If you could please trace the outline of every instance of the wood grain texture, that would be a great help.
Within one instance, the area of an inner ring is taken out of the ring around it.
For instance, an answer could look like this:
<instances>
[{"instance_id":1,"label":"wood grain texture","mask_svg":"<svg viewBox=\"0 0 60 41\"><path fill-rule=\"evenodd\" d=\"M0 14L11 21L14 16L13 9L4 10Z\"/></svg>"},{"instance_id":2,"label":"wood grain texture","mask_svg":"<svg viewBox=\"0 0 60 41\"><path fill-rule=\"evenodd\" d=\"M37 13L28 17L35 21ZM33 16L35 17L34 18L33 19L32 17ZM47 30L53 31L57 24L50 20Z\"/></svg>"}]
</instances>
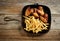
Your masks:
<instances>
[{"instance_id":1,"label":"wood grain texture","mask_svg":"<svg viewBox=\"0 0 60 41\"><path fill-rule=\"evenodd\" d=\"M0 0L0 4L1 2L0 7L1 9L0 8L0 13L13 14L14 14L15 11L15 14L19 13L19 10L20 12L22 8L26 5L37 3L39 3L39 4L48 6L51 10L51 13L54 14L60 14L60 0L50 0L52 1L48 0L37 0L39 1L35 0ZM4 10L1 10L2 8Z\"/></svg>"},{"instance_id":2,"label":"wood grain texture","mask_svg":"<svg viewBox=\"0 0 60 41\"><path fill-rule=\"evenodd\" d=\"M4 14L6 15L1 15L0 18L1 19L0 22L0 29L19 29L17 28L21 27L21 23L22 19L21 21L21 15L17 14L18 15L10 15ZM60 19L60 14L52 14L51 21L51 29L60 29L60 20L59 17ZM4 18L6 17L11 18L9 20L11 21L4 21ZM15 20L10 20L13 19Z\"/></svg>"},{"instance_id":3,"label":"wood grain texture","mask_svg":"<svg viewBox=\"0 0 60 41\"><path fill-rule=\"evenodd\" d=\"M0 30L0 39L19 39L23 40L21 39L28 40L32 40L30 39L35 40L60 40L60 35L59 37L60 33L60 30L56 29L58 30L51 30L47 33L41 36L36 37L30 36L32 35L29 36L27 32L26 34L26 32L22 30L20 31L18 30ZM23 31L24 32L20 32L22 31ZM53 34L53 32L54 32L54 33ZM7 36L7 37L6 38L6 36Z\"/></svg>"},{"instance_id":4,"label":"wood grain texture","mask_svg":"<svg viewBox=\"0 0 60 41\"><path fill-rule=\"evenodd\" d=\"M39 1L35 0L0 0L0 41L60 41L60 0L37 0ZM44 34L45 35L37 36L38 37L32 36L32 35L27 33L24 31L22 26L21 25L21 20L22 22L21 17L23 7L30 4L34 4L35 3L39 3L39 4L48 6L50 8L51 12L52 16L51 14L51 20L52 18L51 23L51 27L48 33ZM11 21L5 21L3 20L7 17L11 19L7 19ZM13 19L15 20L12 20Z\"/></svg>"},{"instance_id":5,"label":"wood grain texture","mask_svg":"<svg viewBox=\"0 0 60 41\"><path fill-rule=\"evenodd\" d=\"M5 40L0 39L0 41L60 41L60 40L23 40L11 39L3 39Z\"/></svg>"}]
</instances>

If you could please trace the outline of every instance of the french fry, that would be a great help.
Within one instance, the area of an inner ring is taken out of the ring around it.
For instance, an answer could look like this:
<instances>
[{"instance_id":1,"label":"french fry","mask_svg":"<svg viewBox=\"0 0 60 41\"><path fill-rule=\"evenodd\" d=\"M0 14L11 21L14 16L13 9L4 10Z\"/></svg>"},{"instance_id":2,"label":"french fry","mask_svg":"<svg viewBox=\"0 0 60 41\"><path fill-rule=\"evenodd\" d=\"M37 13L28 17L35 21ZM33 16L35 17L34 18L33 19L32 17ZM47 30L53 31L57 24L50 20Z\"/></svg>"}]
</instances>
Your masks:
<instances>
[{"instance_id":1,"label":"french fry","mask_svg":"<svg viewBox=\"0 0 60 41\"><path fill-rule=\"evenodd\" d=\"M29 17L27 17L28 19L25 19L25 23L26 23L26 28L24 28L26 31L33 31L33 33L38 33L39 31L42 31L42 30L47 30L47 27L49 27L47 26L48 23L44 23L44 22L38 19L35 19L34 16L29 16ZM26 18L26 17L25 18Z\"/></svg>"}]
</instances>

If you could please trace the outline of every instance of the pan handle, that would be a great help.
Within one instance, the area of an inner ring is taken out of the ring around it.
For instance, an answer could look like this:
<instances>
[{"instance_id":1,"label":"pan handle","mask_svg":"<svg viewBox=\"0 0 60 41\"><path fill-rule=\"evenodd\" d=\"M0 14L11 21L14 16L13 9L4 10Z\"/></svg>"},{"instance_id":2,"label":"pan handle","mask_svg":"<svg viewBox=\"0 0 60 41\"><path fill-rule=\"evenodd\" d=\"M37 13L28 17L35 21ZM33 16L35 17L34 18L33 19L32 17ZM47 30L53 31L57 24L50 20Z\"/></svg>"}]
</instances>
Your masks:
<instances>
[{"instance_id":1,"label":"pan handle","mask_svg":"<svg viewBox=\"0 0 60 41\"><path fill-rule=\"evenodd\" d=\"M38 3L34 3L34 5L38 5Z\"/></svg>"}]
</instances>

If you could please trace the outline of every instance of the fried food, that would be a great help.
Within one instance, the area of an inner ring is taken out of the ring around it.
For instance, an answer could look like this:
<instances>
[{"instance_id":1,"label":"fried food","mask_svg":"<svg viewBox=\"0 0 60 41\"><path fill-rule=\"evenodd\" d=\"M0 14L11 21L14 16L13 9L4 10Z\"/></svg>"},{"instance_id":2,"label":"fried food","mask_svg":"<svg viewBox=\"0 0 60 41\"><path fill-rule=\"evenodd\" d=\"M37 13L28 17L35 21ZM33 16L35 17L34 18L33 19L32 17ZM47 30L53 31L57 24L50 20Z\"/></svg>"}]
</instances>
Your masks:
<instances>
[{"instance_id":1,"label":"fried food","mask_svg":"<svg viewBox=\"0 0 60 41\"><path fill-rule=\"evenodd\" d=\"M33 7L32 9L31 7L31 13L35 12L34 11Z\"/></svg>"},{"instance_id":2,"label":"fried food","mask_svg":"<svg viewBox=\"0 0 60 41\"><path fill-rule=\"evenodd\" d=\"M32 8L28 7L25 12L25 17L24 15L25 21L24 21L26 25L26 28L23 28L27 31L32 31L33 33L37 33L43 30L49 30L47 28L49 24L48 22L47 24L48 20L48 14L44 12L43 7L41 6L39 6L37 10L37 8ZM29 15L32 14L32 16Z\"/></svg>"},{"instance_id":3,"label":"fried food","mask_svg":"<svg viewBox=\"0 0 60 41\"><path fill-rule=\"evenodd\" d=\"M38 17L39 17L39 16L36 10L38 9L34 8L33 16Z\"/></svg>"},{"instance_id":4,"label":"fried food","mask_svg":"<svg viewBox=\"0 0 60 41\"><path fill-rule=\"evenodd\" d=\"M40 19L44 22L47 23L49 21L47 19L41 16L40 15Z\"/></svg>"},{"instance_id":5,"label":"fried food","mask_svg":"<svg viewBox=\"0 0 60 41\"><path fill-rule=\"evenodd\" d=\"M44 13L43 7L39 6L37 12L41 15L42 15L43 17Z\"/></svg>"},{"instance_id":6,"label":"fried food","mask_svg":"<svg viewBox=\"0 0 60 41\"><path fill-rule=\"evenodd\" d=\"M48 22L48 14L45 14L44 17Z\"/></svg>"},{"instance_id":7,"label":"fried food","mask_svg":"<svg viewBox=\"0 0 60 41\"><path fill-rule=\"evenodd\" d=\"M39 17L39 15L35 12L32 14L36 17Z\"/></svg>"},{"instance_id":8,"label":"fried food","mask_svg":"<svg viewBox=\"0 0 60 41\"><path fill-rule=\"evenodd\" d=\"M25 12L25 16L29 16L31 14L30 7L28 7Z\"/></svg>"},{"instance_id":9,"label":"fried food","mask_svg":"<svg viewBox=\"0 0 60 41\"><path fill-rule=\"evenodd\" d=\"M26 28L23 28L27 31L33 31L33 33L38 33L40 31L45 30L49 30L47 29L48 25L47 27L48 23L45 23L38 19L34 19L36 18L33 16L25 17L24 15L26 26Z\"/></svg>"}]
</instances>

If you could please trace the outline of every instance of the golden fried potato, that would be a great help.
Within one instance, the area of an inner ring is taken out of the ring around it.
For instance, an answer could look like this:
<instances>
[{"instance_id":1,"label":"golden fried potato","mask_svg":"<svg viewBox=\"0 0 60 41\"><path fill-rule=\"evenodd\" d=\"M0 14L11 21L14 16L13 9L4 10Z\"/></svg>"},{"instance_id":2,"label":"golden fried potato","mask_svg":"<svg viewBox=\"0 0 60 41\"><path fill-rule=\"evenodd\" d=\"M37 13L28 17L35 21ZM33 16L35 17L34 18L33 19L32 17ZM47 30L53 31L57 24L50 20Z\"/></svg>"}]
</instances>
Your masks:
<instances>
[{"instance_id":1,"label":"golden fried potato","mask_svg":"<svg viewBox=\"0 0 60 41\"><path fill-rule=\"evenodd\" d=\"M49 30L47 28L49 24L47 23L42 22L44 21L39 20L39 18L37 19L36 20L34 16L30 16L26 18L26 16L24 16L26 25L26 28L23 28L27 31L32 31L33 33L37 33L43 30Z\"/></svg>"}]
</instances>

